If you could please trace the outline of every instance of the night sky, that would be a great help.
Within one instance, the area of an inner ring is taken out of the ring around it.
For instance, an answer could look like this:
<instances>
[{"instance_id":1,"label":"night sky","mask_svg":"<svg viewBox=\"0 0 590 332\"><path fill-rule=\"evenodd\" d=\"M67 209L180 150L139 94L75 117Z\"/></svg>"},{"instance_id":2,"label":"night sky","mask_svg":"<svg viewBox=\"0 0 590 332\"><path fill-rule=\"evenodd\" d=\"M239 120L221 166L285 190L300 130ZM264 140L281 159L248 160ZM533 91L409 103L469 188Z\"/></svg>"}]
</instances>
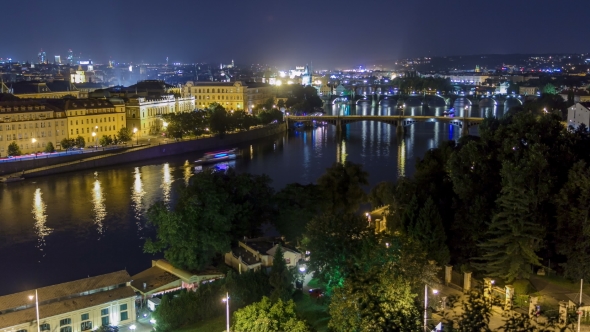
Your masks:
<instances>
[{"instance_id":1,"label":"night sky","mask_svg":"<svg viewBox=\"0 0 590 332\"><path fill-rule=\"evenodd\" d=\"M119 62L165 62L167 55L171 62L228 62L234 59L238 64L259 63L290 67L313 62L314 69L376 64L401 57L507 53L578 53L590 51L588 32L590 0L503 0L493 1L471 0L347 0L336 1L316 0L178 0L174 1L148 0L105 0L95 1L29 0L13 1L3 0L0 6L0 58L10 57L20 61L36 61L37 54L42 47L51 61L57 53L65 59L68 48L99 63L113 59Z\"/></svg>"}]
</instances>

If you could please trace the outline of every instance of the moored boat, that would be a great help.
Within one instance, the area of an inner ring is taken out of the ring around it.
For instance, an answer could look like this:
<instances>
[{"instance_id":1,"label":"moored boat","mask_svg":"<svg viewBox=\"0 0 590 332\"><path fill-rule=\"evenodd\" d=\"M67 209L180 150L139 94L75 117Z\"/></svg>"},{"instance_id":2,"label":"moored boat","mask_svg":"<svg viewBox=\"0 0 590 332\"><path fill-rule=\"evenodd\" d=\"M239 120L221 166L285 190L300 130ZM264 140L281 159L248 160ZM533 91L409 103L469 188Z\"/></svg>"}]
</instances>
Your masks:
<instances>
[{"instance_id":1,"label":"moored boat","mask_svg":"<svg viewBox=\"0 0 590 332\"><path fill-rule=\"evenodd\" d=\"M237 158L238 152L237 148L232 148L234 149L223 150L205 153L203 157L195 161L195 165L203 165L215 163L232 160Z\"/></svg>"}]
</instances>

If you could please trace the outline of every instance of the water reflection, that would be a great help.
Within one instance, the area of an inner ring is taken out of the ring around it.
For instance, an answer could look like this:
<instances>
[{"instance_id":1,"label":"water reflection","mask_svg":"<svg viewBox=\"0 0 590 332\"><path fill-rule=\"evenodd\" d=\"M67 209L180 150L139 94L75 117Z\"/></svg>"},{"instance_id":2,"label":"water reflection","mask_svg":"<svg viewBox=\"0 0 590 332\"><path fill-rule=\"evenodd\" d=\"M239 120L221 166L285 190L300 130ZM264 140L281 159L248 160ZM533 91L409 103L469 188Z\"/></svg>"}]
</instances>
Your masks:
<instances>
[{"instance_id":1,"label":"water reflection","mask_svg":"<svg viewBox=\"0 0 590 332\"><path fill-rule=\"evenodd\" d=\"M134 183L132 189L132 193L131 198L133 206L134 213L134 217L138 220L140 220L143 208L142 200L145 194L145 192L143 188L143 184L141 176L140 168L135 166L134 177ZM140 223L136 223L141 231L142 227Z\"/></svg>"},{"instance_id":2,"label":"water reflection","mask_svg":"<svg viewBox=\"0 0 590 332\"><path fill-rule=\"evenodd\" d=\"M183 172L184 178L185 186L188 186L190 181L190 177L193 176L192 166L188 160L186 160L183 166L184 168L184 174Z\"/></svg>"},{"instance_id":3,"label":"water reflection","mask_svg":"<svg viewBox=\"0 0 590 332\"><path fill-rule=\"evenodd\" d=\"M32 211L35 222L34 226L36 234L38 238L37 242L37 246L42 252L45 245L45 237L52 233L53 229L46 226L47 217L46 210L46 205L42 198L42 193L40 188L37 188L34 194L33 210Z\"/></svg>"},{"instance_id":4,"label":"water reflection","mask_svg":"<svg viewBox=\"0 0 590 332\"><path fill-rule=\"evenodd\" d=\"M405 139L401 139L398 144L397 169L398 167L398 177L405 177L406 175L406 144Z\"/></svg>"},{"instance_id":5,"label":"water reflection","mask_svg":"<svg viewBox=\"0 0 590 332\"><path fill-rule=\"evenodd\" d=\"M172 182L173 182L171 174L171 169L169 163L165 163L163 166L162 172L163 174L161 187L163 191L163 202L167 205L169 205L170 201L171 187Z\"/></svg>"},{"instance_id":6,"label":"water reflection","mask_svg":"<svg viewBox=\"0 0 590 332\"><path fill-rule=\"evenodd\" d=\"M99 234L104 234L104 226L103 222L107 214L106 210L105 201L102 188L101 183L98 179L98 175L95 171L95 179L92 192L92 198L94 219L94 223L96 226Z\"/></svg>"}]
</instances>

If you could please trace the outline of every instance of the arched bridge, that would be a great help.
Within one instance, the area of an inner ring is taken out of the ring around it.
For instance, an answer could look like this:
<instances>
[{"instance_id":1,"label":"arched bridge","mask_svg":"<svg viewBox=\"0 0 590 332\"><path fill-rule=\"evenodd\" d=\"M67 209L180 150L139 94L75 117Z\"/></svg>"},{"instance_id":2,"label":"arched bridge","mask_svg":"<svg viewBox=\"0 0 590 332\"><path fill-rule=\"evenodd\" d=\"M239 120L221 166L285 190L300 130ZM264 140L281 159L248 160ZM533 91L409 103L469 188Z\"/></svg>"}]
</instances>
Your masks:
<instances>
[{"instance_id":1,"label":"arched bridge","mask_svg":"<svg viewBox=\"0 0 590 332\"><path fill-rule=\"evenodd\" d=\"M336 126L337 131L341 131L342 125L362 121L374 121L391 124L396 126L399 132L403 132L404 128L418 122L439 122L446 123L461 128L461 135L468 135L470 127L478 125L483 122L484 118L472 117L458 117L436 116L422 116L400 115L383 116L365 115L333 116L294 116L290 115L285 117L285 122L288 127L290 123L297 122L308 123L314 121L328 123Z\"/></svg>"}]
</instances>

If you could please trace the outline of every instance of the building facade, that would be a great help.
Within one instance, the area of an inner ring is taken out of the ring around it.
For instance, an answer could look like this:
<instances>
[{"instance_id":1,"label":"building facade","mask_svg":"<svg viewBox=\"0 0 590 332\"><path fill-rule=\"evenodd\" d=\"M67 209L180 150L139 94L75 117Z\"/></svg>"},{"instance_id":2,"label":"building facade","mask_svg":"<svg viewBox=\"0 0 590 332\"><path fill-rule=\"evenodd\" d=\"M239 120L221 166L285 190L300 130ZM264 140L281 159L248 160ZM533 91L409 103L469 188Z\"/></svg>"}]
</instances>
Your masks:
<instances>
[{"instance_id":1,"label":"building facade","mask_svg":"<svg viewBox=\"0 0 590 332\"><path fill-rule=\"evenodd\" d=\"M176 98L171 94L169 95L163 95L159 98L133 97L128 99L125 104L126 109L127 127L132 130L137 129L137 135L141 136L156 135L162 131L163 127L162 115L173 113L193 111L196 107L195 102L195 97L180 97Z\"/></svg>"},{"instance_id":2,"label":"building facade","mask_svg":"<svg viewBox=\"0 0 590 332\"><path fill-rule=\"evenodd\" d=\"M91 331L103 325L114 326L129 326L135 322L136 318L135 302L136 296L134 291L129 285L131 281L129 274L125 271L116 272L74 281L8 295L0 297L0 332L33 332L37 330L35 299L38 300L40 331L70 332ZM36 293L38 298L34 298Z\"/></svg>"},{"instance_id":3,"label":"building facade","mask_svg":"<svg viewBox=\"0 0 590 332\"><path fill-rule=\"evenodd\" d=\"M15 141L23 154L29 154L43 151L50 141L57 148L61 140L67 137L67 121L64 112L54 110L38 101L32 100L18 100L10 101L0 102L0 157L5 157L8 153L8 146Z\"/></svg>"},{"instance_id":4,"label":"building facade","mask_svg":"<svg viewBox=\"0 0 590 332\"><path fill-rule=\"evenodd\" d=\"M261 268L268 268L272 266L274 257L278 246L281 245L285 262L288 267L294 267L304 257L301 253L295 249L283 243L281 239L269 238L256 238L254 239L248 239L238 242L238 246L231 249L231 251L225 254L225 263L239 272L240 274L251 270L255 271Z\"/></svg>"},{"instance_id":5,"label":"building facade","mask_svg":"<svg viewBox=\"0 0 590 332\"><path fill-rule=\"evenodd\" d=\"M106 100L92 99L64 99L60 100L47 100L46 102L57 111L64 112L67 122L67 138L75 139L79 136L83 137L87 145L97 145L98 140L104 136L115 138L120 129L126 126L125 107L123 104L119 105Z\"/></svg>"},{"instance_id":6,"label":"building facade","mask_svg":"<svg viewBox=\"0 0 590 332\"><path fill-rule=\"evenodd\" d=\"M68 96L79 98L79 92L67 81L42 82L36 81L22 81L20 82L15 82L6 84L4 83L0 83L0 91L7 91L16 96L22 99L59 99Z\"/></svg>"},{"instance_id":7,"label":"building facade","mask_svg":"<svg viewBox=\"0 0 590 332\"><path fill-rule=\"evenodd\" d=\"M251 83L244 83L240 81L232 82L189 82L182 87L182 97L194 97L197 108L202 109L206 108L212 103L218 103L228 110L246 110L252 113L253 108L257 105L264 103L268 98L275 97L274 89L270 84L253 82Z\"/></svg>"},{"instance_id":8,"label":"building facade","mask_svg":"<svg viewBox=\"0 0 590 332\"><path fill-rule=\"evenodd\" d=\"M583 124L588 128L590 127L590 102L585 102L583 103L578 103L568 108L567 126L576 129Z\"/></svg>"}]
</instances>

